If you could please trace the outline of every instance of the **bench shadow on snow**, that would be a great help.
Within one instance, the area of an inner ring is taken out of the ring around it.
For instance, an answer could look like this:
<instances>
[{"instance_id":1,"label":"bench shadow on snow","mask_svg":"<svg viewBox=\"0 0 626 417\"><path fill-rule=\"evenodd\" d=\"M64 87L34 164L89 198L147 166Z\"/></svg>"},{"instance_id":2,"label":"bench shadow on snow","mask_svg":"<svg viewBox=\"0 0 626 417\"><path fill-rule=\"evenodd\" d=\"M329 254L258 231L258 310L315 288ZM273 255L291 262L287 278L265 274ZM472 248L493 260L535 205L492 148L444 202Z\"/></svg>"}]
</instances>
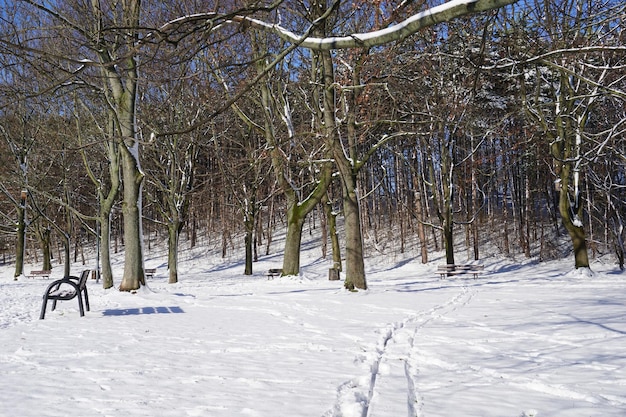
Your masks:
<instances>
[{"instance_id":1,"label":"bench shadow on snow","mask_svg":"<svg viewBox=\"0 0 626 417\"><path fill-rule=\"evenodd\" d=\"M181 307L175 306L168 307L166 306L162 306L160 307L144 307L140 308L118 309L108 309L103 311L102 314L105 316L120 316L133 315L156 314L173 314L184 313Z\"/></svg>"}]
</instances>

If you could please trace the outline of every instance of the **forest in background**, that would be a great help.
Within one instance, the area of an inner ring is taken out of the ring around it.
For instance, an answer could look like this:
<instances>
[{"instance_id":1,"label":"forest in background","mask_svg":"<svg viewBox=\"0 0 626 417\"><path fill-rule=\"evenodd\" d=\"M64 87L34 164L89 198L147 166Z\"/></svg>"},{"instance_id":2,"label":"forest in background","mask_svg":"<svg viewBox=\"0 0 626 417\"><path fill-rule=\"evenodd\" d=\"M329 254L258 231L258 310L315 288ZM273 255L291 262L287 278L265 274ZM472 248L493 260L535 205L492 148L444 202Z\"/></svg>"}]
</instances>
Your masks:
<instances>
[{"instance_id":1,"label":"forest in background","mask_svg":"<svg viewBox=\"0 0 626 417\"><path fill-rule=\"evenodd\" d=\"M588 267L589 257L610 252L624 269L626 206L626 4L611 0L523 1L429 26L409 35L371 46L341 47L343 36L395 27L434 5L426 1L255 1L200 2L185 0L170 5L136 0L12 1L0 6L0 242L4 258L16 263L16 277L23 274L23 255L37 256L44 270L52 267L53 248L61 247L64 266L82 245L102 238L103 282L111 287L114 278L105 265L112 249L129 251L121 290L143 280L143 234L158 234L168 240L170 282L178 281L177 258L183 230L193 247L199 241L220 242L223 256L245 247L246 274L251 274L254 259L267 251L276 230L287 230L283 273L298 274L303 224L318 220L324 234L322 253L346 273L347 287L365 288L363 241L400 251L417 249L420 260L428 263L429 251L445 249L447 263L455 263L455 244L470 249L474 260L481 258L481 240L495 243L502 254L548 259L563 252L558 243L567 235L575 267ZM329 39L336 45L306 44L304 38ZM335 240L338 217L343 235ZM135 215L142 219L137 225L127 221ZM300 38L290 41L286 31Z\"/></svg>"}]
</instances>

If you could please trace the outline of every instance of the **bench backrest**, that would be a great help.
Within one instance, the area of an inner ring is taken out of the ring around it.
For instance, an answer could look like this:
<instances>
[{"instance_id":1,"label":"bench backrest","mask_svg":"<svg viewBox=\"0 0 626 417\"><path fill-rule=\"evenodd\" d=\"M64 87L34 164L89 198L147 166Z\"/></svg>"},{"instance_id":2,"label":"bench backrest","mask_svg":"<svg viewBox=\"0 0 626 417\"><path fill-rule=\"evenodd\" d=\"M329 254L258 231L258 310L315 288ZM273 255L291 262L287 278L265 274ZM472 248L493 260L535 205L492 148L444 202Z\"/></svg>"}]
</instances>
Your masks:
<instances>
[{"instance_id":1,"label":"bench backrest","mask_svg":"<svg viewBox=\"0 0 626 417\"><path fill-rule=\"evenodd\" d=\"M78 286L80 290L83 290L85 287L89 276L90 270L86 270L82 271L80 278L78 282Z\"/></svg>"}]
</instances>

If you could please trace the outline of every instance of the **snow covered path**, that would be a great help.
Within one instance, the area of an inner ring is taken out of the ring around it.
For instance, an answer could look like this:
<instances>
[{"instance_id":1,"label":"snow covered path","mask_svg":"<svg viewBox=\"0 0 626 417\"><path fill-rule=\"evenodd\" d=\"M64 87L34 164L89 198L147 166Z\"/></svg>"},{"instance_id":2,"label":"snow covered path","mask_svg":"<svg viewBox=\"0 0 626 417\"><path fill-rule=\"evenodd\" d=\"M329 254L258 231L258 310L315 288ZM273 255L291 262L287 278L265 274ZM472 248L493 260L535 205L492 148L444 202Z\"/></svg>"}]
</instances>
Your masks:
<instances>
[{"instance_id":1,"label":"snow covered path","mask_svg":"<svg viewBox=\"0 0 626 417\"><path fill-rule=\"evenodd\" d=\"M473 292L468 291L467 287L462 287L459 293L447 300L414 317L410 317L390 327L381 341L378 357L374 366L368 398L369 402L366 414L369 417L396 416L403 416L416 417L420 416L420 395L417 389L417 371L412 360L415 348L415 340L421 337L420 330L434 320L439 319L445 316L470 302Z\"/></svg>"},{"instance_id":2,"label":"snow covered path","mask_svg":"<svg viewBox=\"0 0 626 417\"><path fill-rule=\"evenodd\" d=\"M370 291L353 294L342 289L340 283L326 281L326 264L311 264L300 279L266 279L261 272L251 278L239 275L239 268L193 267L181 283L169 286L163 273L150 282L150 289L134 295L102 290L94 281L89 284L92 311L80 319L75 302L62 303L42 321L38 320L42 291L50 281L34 279L14 282L6 269L0 275L0 417L59 416L201 416L438 417L461 416L524 417L626 416L626 279L607 265L597 264L594 279L563 275L564 264L554 263L505 268L488 264L489 273L480 279L462 278L440 280L430 265L379 266L369 273Z\"/></svg>"}]
</instances>

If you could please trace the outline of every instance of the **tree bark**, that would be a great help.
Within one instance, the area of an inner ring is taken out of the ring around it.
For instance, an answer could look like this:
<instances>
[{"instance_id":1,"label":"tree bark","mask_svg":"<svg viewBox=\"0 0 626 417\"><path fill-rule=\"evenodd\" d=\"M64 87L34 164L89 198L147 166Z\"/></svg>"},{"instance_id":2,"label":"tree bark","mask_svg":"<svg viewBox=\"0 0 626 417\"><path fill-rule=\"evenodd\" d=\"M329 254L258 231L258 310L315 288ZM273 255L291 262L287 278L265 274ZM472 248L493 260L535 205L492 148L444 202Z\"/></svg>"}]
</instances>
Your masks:
<instances>
[{"instance_id":1,"label":"tree bark","mask_svg":"<svg viewBox=\"0 0 626 417\"><path fill-rule=\"evenodd\" d=\"M359 199L356 187L356 181L352 174L352 170L349 162L342 153L341 157L336 152L335 157L341 167L343 187L343 195L346 242L346 257L345 288L350 290L361 289L366 290L367 286L364 263L360 216ZM339 161L343 156L343 161Z\"/></svg>"},{"instance_id":2,"label":"tree bark","mask_svg":"<svg viewBox=\"0 0 626 417\"><path fill-rule=\"evenodd\" d=\"M563 224L569 235L572 242L575 261L575 268L589 268L589 263L587 246L585 232L584 228L580 220L574 222L574 219L583 219L583 207L580 201L575 201L573 207L571 203L568 189L570 181L569 178L571 167L569 164L564 164L561 168L561 175L560 175L562 187L559 196L559 210Z\"/></svg>"},{"instance_id":3,"label":"tree bark","mask_svg":"<svg viewBox=\"0 0 626 417\"><path fill-rule=\"evenodd\" d=\"M284 253L283 266L283 275L298 275L300 267L300 255L302 235L303 226L305 222L305 217L300 211L297 203L288 204L287 211L287 230Z\"/></svg>"},{"instance_id":4,"label":"tree bark","mask_svg":"<svg viewBox=\"0 0 626 417\"><path fill-rule=\"evenodd\" d=\"M333 263L333 268L339 271L342 271L341 249L340 250L339 238L337 228L336 219L337 215L333 211L332 204L329 200L327 194L322 201L327 226L328 236L331 242L331 246Z\"/></svg>"},{"instance_id":5,"label":"tree bark","mask_svg":"<svg viewBox=\"0 0 626 417\"><path fill-rule=\"evenodd\" d=\"M14 276L15 280L24 274L25 253L26 245L26 216L25 197L23 197L22 201L17 209L17 231L16 254L16 264Z\"/></svg>"},{"instance_id":6,"label":"tree bark","mask_svg":"<svg viewBox=\"0 0 626 417\"><path fill-rule=\"evenodd\" d=\"M122 210L124 225L125 260L123 277L119 287L120 291L130 291L138 289L145 284L145 275L143 261L143 239L141 205L141 192L144 176L140 169L137 159L137 155L133 154L126 146L121 146L121 155L123 178L123 195Z\"/></svg>"},{"instance_id":7,"label":"tree bark","mask_svg":"<svg viewBox=\"0 0 626 417\"><path fill-rule=\"evenodd\" d=\"M454 254L453 215L453 157L452 153L453 151L452 138L441 138L444 142L442 146L441 159L442 191L442 210L440 217L443 229L444 244L447 264L455 264ZM439 130L443 136L446 134L444 129Z\"/></svg>"},{"instance_id":8,"label":"tree bark","mask_svg":"<svg viewBox=\"0 0 626 417\"><path fill-rule=\"evenodd\" d=\"M422 204L422 192L419 185L419 180L416 173L413 177L414 199L414 204L417 220L417 231L420 247L421 263L424 264L428 263L428 251L426 235L424 223L425 221L424 210Z\"/></svg>"},{"instance_id":9,"label":"tree bark","mask_svg":"<svg viewBox=\"0 0 626 417\"><path fill-rule=\"evenodd\" d=\"M45 227L40 233L40 243L43 257L42 268L44 270L52 270L51 253L51 231L49 227Z\"/></svg>"},{"instance_id":10,"label":"tree bark","mask_svg":"<svg viewBox=\"0 0 626 417\"><path fill-rule=\"evenodd\" d=\"M556 171L560 180L559 209L563 224L571 239L575 258L575 268L589 268L589 263L585 231L583 225L583 207L579 181L579 173L573 166L580 164L580 148L581 144L577 136L577 129L582 129L584 125L580 124L583 119L578 117L574 111L577 105L574 101L575 93L570 87L568 74L564 72L559 72L560 89L556 92L556 99L558 103L555 120L557 138L551 145L551 153L554 158ZM570 197L570 191L573 191L573 205ZM584 110L585 115L590 110L587 106Z\"/></svg>"},{"instance_id":11,"label":"tree bark","mask_svg":"<svg viewBox=\"0 0 626 417\"><path fill-rule=\"evenodd\" d=\"M169 222L168 225L168 264L169 276L168 283L172 284L178 282L178 248L180 235L180 231L181 227L177 222Z\"/></svg>"},{"instance_id":12,"label":"tree bark","mask_svg":"<svg viewBox=\"0 0 626 417\"><path fill-rule=\"evenodd\" d=\"M100 215L100 248L101 272L101 276L103 280L103 288L106 289L113 287L114 284L111 263L111 209L106 210L102 204Z\"/></svg>"}]
</instances>

